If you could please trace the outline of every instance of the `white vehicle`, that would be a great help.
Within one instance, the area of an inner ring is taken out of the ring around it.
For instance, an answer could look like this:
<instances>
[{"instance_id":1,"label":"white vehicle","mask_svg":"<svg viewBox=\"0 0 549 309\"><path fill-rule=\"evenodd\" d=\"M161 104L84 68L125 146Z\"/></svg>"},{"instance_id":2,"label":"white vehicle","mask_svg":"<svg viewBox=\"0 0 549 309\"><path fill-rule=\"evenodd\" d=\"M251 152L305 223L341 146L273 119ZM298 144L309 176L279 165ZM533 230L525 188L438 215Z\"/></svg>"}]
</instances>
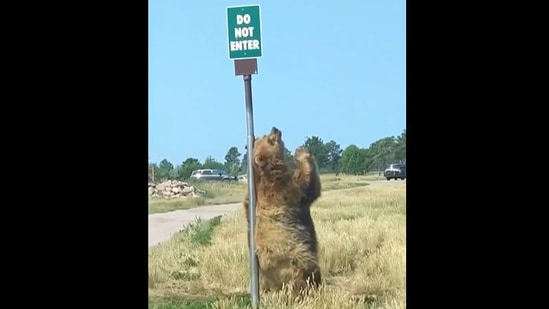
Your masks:
<instances>
[{"instance_id":1,"label":"white vehicle","mask_svg":"<svg viewBox=\"0 0 549 309\"><path fill-rule=\"evenodd\" d=\"M388 168L384 170L384 176L388 181L392 179L398 180L396 179L400 178L403 181L406 177L406 164L390 164Z\"/></svg>"},{"instance_id":2,"label":"white vehicle","mask_svg":"<svg viewBox=\"0 0 549 309\"><path fill-rule=\"evenodd\" d=\"M190 177L191 179L210 180L232 181L234 181L238 180L236 176L228 174L228 173L222 170L214 169L199 169L201 170L197 170L193 171Z\"/></svg>"}]
</instances>

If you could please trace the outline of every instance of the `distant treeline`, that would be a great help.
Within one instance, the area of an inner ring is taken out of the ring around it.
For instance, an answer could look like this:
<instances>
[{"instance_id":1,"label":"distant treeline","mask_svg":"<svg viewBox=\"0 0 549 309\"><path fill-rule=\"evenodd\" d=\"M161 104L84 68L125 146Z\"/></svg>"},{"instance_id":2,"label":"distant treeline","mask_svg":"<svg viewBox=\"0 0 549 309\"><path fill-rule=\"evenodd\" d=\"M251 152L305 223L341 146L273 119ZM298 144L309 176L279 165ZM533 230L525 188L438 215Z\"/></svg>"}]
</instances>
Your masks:
<instances>
[{"instance_id":1,"label":"distant treeline","mask_svg":"<svg viewBox=\"0 0 549 309\"><path fill-rule=\"evenodd\" d=\"M367 148L361 148L353 144L341 150L340 145L332 140L326 143L318 136L306 137L303 146L307 148L315 157L321 173L339 173L359 175L378 170L382 170L390 163L399 162L406 163L406 128L400 135L382 138L373 143ZM165 159L158 163L151 163L149 177L152 178L153 169L155 181L170 179L184 180L188 179L194 169L221 169L235 175L247 173L247 153L244 146L244 154L240 153L238 147L234 146L227 151L223 164L210 156L202 162L193 157L185 159L180 165L175 166ZM293 153L286 148L286 160L288 165L295 167Z\"/></svg>"}]
</instances>

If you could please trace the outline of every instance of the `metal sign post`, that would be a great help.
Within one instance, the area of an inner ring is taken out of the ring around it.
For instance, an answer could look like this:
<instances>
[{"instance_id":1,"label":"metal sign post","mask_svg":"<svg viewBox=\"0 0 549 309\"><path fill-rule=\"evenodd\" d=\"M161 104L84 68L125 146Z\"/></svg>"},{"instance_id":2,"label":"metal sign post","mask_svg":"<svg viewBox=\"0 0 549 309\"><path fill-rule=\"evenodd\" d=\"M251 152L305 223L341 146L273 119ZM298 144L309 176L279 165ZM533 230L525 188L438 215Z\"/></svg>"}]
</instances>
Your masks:
<instances>
[{"instance_id":1,"label":"metal sign post","mask_svg":"<svg viewBox=\"0 0 549 309\"><path fill-rule=\"evenodd\" d=\"M248 179L249 205L248 209L249 213L249 252L250 274L250 288L252 308L258 308L259 302L259 296L258 263L255 251L255 242L256 206L255 183L253 169L253 154L254 134L252 101L251 82L251 75L244 75L244 83L246 103L247 134L248 158Z\"/></svg>"},{"instance_id":2,"label":"metal sign post","mask_svg":"<svg viewBox=\"0 0 549 309\"><path fill-rule=\"evenodd\" d=\"M227 7L228 43L229 59L234 60L236 76L243 76L244 84L247 128L248 180L249 204L248 210L249 212L249 259L251 304L253 309L257 309L259 305L259 273L258 262L255 249L256 199L255 185L253 169L253 147L255 139L254 134L252 97L251 83L251 74L257 74L257 59L262 56L260 9L259 5Z\"/></svg>"}]
</instances>

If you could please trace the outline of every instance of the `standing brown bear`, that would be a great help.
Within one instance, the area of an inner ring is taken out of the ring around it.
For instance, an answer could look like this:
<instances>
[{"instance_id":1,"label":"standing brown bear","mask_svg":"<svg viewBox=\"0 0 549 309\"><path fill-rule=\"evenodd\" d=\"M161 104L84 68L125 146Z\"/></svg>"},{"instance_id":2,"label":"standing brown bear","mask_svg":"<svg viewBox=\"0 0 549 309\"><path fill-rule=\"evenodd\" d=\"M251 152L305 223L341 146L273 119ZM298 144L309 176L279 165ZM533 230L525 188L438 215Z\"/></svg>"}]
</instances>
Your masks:
<instances>
[{"instance_id":1,"label":"standing brown bear","mask_svg":"<svg viewBox=\"0 0 549 309\"><path fill-rule=\"evenodd\" d=\"M310 211L310 205L321 195L321 185L316 162L312 154L302 147L296 149L295 156L297 167L295 171L290 170L284 162L284 155L285 147L281 138L282 132L274 126L269 134L255 140L253 151L253 168L256 193L256 229L255 233L256 253L258 258L260 286L261 290L280 290L284 284L292 284L294 288L299 291L311 286L316 287L321 283L321 275L318 263L318 254L316 234ZM248 207L249 203L247 194L244 203L246 217L249 222Z\"/></svg>"}]
</instances>

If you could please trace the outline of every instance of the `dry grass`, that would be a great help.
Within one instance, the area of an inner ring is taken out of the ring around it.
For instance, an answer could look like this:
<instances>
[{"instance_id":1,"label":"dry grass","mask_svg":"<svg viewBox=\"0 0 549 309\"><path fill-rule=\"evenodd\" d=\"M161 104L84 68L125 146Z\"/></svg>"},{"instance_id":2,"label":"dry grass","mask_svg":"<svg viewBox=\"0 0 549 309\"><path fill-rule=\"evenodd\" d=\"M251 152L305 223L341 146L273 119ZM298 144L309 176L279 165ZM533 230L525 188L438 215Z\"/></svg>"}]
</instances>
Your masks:
<instances>
[{"instance_id":1,"label":"dry grass","mask_svg":"<svg viewBox=\"0 0 549 309\"><path fill-rule=\"evenodd\" d=\"M240 202L243 200L246 193L247 183L243 182L198 181L191 181L190 184L205 192L201 197L193 198L180 198L168 200L160 198L149 199L149 214L166 212L183 209L187 209L205 205L213 205ZM333 174L327 174L321 176L323 187L323 191L328 191L368 185L367 181L382 179L382 177L372 176L354 176L338 175L337 177Z\"/></svg>"},{"instance_id":2,"label":"dry grass","mask_svg":"<svg viewBox=\"0 0 549 309\"><path fill-rule=\"evenodd\" d=\"M358 176L348 175L344 175L340 174L336 177L335 174L325 174L321 176L322 190L325 191L337 190L368 185L368 181L381 180L386 179L381 176L377 176L377 174Z\"/></svg>"},{"instance_id":3,"label":"dry grass","mask_svg":"<svg viewBox=\"0 0 549 309\"><path fill-rule=\"evenodd\" d=\"M190 198L184 198L174 199L168 200L160 198L149 198L149 214L158 213L170 212L170 211L186 209L194 208L199 206L206 205L206 199L202 197L193 198L189 197Z\"/></svg>"},{"instance_id":4,"label":"dry grass","mask_svg":"<svg viewBox=\"0 0 549 309\"><path fill-rule=\"evenodd\" d=\"M313 205L312 216L315 221L320 247L319 256L324 280L321 290L311 295L301 302L296 302L283 292L261 295L261 308L385 308L398 309L406 307L405 289L406 271L406 182L392 182L382 184L327 192ZM247 225L243 212L239 212L223 217L220 224L214 231L209 243L193 241L193 232L180 232L172 239L151 250L149 254L149 290L150 308L249 308L249 301L238 297L221 296L247 293L249 276L246 231ZM198 299L193 305L176 305L178 301ZM336 182L353 182L345 176Z\"/></svg>"}]
</instances>

